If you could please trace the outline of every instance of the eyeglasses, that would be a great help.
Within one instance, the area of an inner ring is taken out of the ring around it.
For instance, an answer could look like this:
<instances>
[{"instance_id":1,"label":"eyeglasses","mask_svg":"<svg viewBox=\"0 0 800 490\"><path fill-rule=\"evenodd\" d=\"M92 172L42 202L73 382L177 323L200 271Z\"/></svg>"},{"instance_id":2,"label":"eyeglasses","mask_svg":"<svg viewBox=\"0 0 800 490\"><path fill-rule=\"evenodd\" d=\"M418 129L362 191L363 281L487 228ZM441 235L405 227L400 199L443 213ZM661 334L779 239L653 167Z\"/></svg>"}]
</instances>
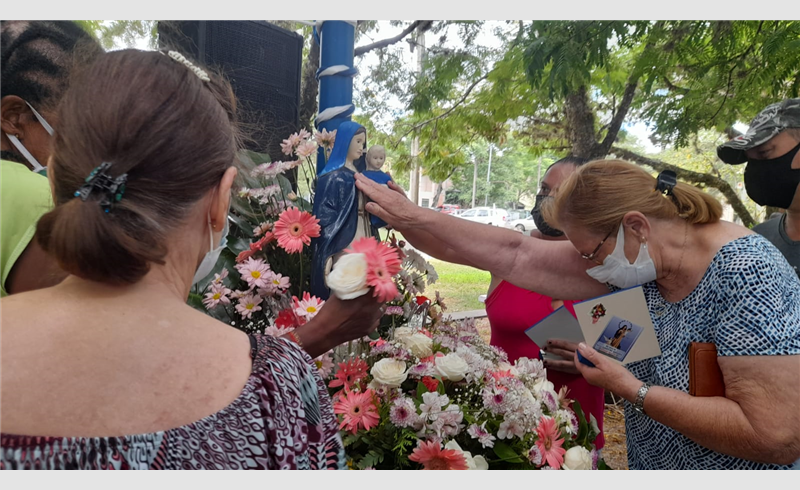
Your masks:
<instances>
[{"instance_id":1,"label":"eyeglasses","mask_svg":"<svg viewBox=\"0 0 800 490\"><path fill-rule=\"evenodd\" d=\"M593 261L595 258L600 249L605 242L611 235L614 231L614 229L612 229L606 236L598 245L591 254L581 254L581 257L584 259Z\"/></svg>"}]
</instances>

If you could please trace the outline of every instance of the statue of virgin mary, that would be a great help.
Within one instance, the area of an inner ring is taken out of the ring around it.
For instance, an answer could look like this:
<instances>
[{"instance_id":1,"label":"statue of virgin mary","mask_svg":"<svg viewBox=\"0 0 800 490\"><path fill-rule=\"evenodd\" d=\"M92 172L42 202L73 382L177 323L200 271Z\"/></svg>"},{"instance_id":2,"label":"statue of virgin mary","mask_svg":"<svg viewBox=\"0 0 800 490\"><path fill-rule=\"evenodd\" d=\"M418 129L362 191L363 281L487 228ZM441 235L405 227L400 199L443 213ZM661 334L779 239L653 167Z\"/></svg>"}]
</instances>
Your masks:
<instances>
[{"instance_id":1,"label":"statue of virgin mary","mask_svg":"<svg viewBox=\"0 0 800 490\"><path fill-rule=\"evenodd\" d=\"M311 294L325 300L329 297L330 291L326 283L326 278L336 260L342 255L343 250L349 247L352 242L361 238L371 236L378 238L377 229L373 226L365 209L365 196L355 187L355 174L365 169L358 167L366 147L366 129L356 122L346 121L338 127L332 152L325 167L318 177L313 208L313 213L320 221L320 236L312 240L313 263L311 281Z\"/></svg>"}]
</instances>

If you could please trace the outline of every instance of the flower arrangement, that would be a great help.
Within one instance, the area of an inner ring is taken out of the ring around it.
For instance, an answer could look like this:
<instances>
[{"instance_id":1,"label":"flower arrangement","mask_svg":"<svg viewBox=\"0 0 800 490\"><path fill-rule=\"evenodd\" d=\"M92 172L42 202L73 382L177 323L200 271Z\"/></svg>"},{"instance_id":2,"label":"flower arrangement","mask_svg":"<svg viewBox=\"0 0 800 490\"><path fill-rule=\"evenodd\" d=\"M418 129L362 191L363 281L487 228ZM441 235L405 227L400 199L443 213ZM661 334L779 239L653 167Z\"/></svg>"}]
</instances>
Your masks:
<instances>
[{"instance_id":1,"label":"flower arrangement","mask_svg":"<svg viewBox=\"0 0 800 490\"><path fill-rule=\"evenodd\" d=\"M599 432L595 419L586 420L578 403L569 400L565 391L555 393L540 361L523 358L510 365L504 352L485 343L471 321L439 323L427 328L398 327L391 337L362 341L364 354L351 357L335 366L318 366L327 377L351 467L362 469L597 469L597 454L592 443Z\"/></svg>"},{"instance_id":2,"label":"flower arrangement","mask_svg":"<svg viewBox=\"0 0 800 490\"><path fill-rule=\"evenodd\" d=\"M445 303L437 291L432 300L422 294L439 279L435 269L419 254L390 233L386 243L367 238L353 243L328 276L328 286L340 299L353 299L370 292L387 306L377 333L350 343L345 350L324 354L313 360L329 387L351 467L363 469L594 469L599 465L592 442L599 432L593 418L587 421L579 405L568 399L566 392L555 393L539 360L519 359L512 366L503 352L484 343L471 321L444 321ZM311 134L302 130L282 142L283 153L298 158L291 161L270 161L262 155L245 151L240 159L247 172L241 172L240 189L232 204L229 243L214 271L191 291L191 305L246 332L281 336L308 322L325 303L307 292L311 261L310 240L320 233L318 221L311 213L316 173L311 157L320 145L329 154L336 132ZM300 178L304 178L306 193L297 191Z\"/></svg>"},{"instance_id":3,"label":"flower arrangement","mask_svg":"<svg viewBox=\"0 0 800 490\"><path fill-rule=\"evenodd\" d=\"M313 135L303 129L282 142L283 153L297 159L289 161L272 161L264 155L248 151L238 154L242 170L237 178L238 192L232 199L228 243L212 273L198 284L190 294L190 304L231 325L249 333L275 332L302 325L314 316L324 302L307 294L311 260L310 242L320 234L319 221L311 213L316 172L312 157L319 145L331 148L336 132ZM304 179L306 191L302 197L296 192L298 181Z\"/></svg>"}]
</instances>

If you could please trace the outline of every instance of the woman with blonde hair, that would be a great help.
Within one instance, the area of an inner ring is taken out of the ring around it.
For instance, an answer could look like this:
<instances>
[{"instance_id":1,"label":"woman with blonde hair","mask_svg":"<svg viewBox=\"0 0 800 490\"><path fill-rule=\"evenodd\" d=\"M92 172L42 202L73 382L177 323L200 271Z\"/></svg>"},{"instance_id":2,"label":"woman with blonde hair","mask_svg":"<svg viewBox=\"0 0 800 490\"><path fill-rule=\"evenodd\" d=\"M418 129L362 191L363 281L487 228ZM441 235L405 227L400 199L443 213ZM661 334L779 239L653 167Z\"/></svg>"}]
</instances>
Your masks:
<instances>
[{"instance_id":1,"label":"woman with blonde hair","mask_svg":"<svg viewBox=\"0 0 800 490\"><path fill-rule=\"evenodd\" d=\"M626 427L629 463L631 469L793 469L800 454L800 392L796 388L800 362L800 280L778 250L762 237L741 226L720 220L722 206L710 195L661 175L658 180L637 166L618 160L589 162L568 178L542 213L547 222L564 231L570 242L551 242L523 237L511 230L494 229L419 208L396 193L359 177L358 187L373 201L366 209L399 230L418 229L435 236L467 260L520 287L563 299L592 298L614 289L642 285L663 355L624 367L601 356L590 347L580 343L579 352L596 367L580 363L576 354L575 365L588 381L626 399ZM725 397L696 397L689 395L688 347L691 342L714 342L725 383Z\"/></svg>"}]
</instances>

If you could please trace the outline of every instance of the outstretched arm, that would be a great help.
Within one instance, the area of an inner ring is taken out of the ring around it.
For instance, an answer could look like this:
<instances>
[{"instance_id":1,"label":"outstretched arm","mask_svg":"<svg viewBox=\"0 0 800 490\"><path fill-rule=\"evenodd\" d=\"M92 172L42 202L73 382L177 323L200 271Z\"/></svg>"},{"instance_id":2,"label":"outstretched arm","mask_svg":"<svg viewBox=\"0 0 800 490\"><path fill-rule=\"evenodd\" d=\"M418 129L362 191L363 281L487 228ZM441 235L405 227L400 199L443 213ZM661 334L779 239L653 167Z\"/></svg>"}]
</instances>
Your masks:
<instances>
[{"instance_id":1,"label":"outstretched arm","mask_svg":"<svg viewBox=\"0 0 800 490\"><path fill-rule=\"evenodd\" d=\"M412 238L415 232L425 232L474 267L485 270L517 286L561 299L580 299L602 295L608 292L606 287L589 277L584 271L594 265L590 262L583 260L569 242L552 242L526 237L515 231L480 224L418 207L397 192L378 185L362 176L357 176L357 187L373 201L367 204L367 211L379 217L401 232L416 246Z\"/></svg>"}]
</instances>

